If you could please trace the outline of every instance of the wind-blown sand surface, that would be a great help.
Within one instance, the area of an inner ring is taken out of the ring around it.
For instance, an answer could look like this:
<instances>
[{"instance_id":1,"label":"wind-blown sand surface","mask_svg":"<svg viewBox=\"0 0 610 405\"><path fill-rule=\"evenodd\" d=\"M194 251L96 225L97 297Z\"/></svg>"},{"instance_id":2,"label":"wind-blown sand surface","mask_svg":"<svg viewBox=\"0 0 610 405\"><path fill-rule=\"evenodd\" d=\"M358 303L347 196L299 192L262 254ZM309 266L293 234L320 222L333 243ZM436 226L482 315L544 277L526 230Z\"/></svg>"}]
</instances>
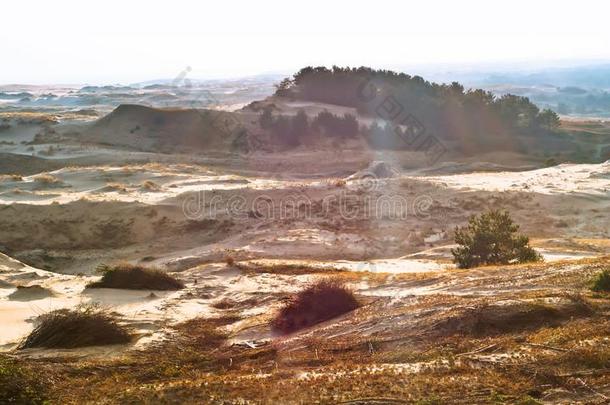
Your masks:
<instances>
[{"instance_id":1,"label":"wind-blown sand surface","mask_svg":"<svg viewBox=\"0 0 610 405\"><path fill-rule=\"evenodd\" d=\"M197 166L167 164L131 165L120 167L99 166L64 169L20 178L7 176L1 181L0 198L10 216L3 215L0 222L4 242L20 257L66 274L39 270L2 255L0 317L13 327L4 329L0 342L7 349L12 347L32 329L35 316L47 311L87 302L97 302L120 314L125 323L136 326L142 342L149 342L160 337L167 326L199 316L216 314L213 303L224 298L245 299L254 291L288 291L290 283L279 275L243 275L243 269L225 270L217 262L228 256L246 260L243 265L254 267L300 266L324 271L389 275L446 273L451 271L451 224L459 224L485 204L507 203L516 216L552 222L552 210L539 217L543 202L551 202L556 210L570 210L576 205L565 197L588 195L591 214L578 213L580 226L599 238L607 229L596 232L595 225L601 226L596 214L607 208L610 166L606 163L597 165L567 165L525 172L479 173L445 176L414 177L400 174L390 179L378 179L377 189L364 191L378 197L392 192L431 198L425 212L416 213L402 223L400 232L394 219L375 217L356 223L340 216L335 218L348 226L329 225L328 212L278 220L274 216L230 216L223 202L215 208L216 220L199 219L201 226L185 217L182 204L196 192L205 191L227 197L238 195L248 202L262 195L277 202L303 191L314 208L315 201L347 191L362 190L358 179L348 180L345 189L325 180L283 180L224 174ZM187 290L173 293L160 292L86 289L85 285L97 277L93 272L95 265L108 261L127 260L138 261L147 256L150 263L176 271L187 283ZM575 242L560 244L541 238L535 240L547 261L584 258L608 252L608 246ZM382 294L377 286L370 291L365 284L357 290L364 295L405 296L421 290L393 287ZM215 229L224 221L230 221L234 231L201 243L203 234ZM46 297L25 292L16 300L17 286L39 286L50 295ZM84 238L86 248L96 252L86 254L70 251L76 240ZM149 228L151 218L161 218L165 233ZM96 222L92 218L106 218L96 234L87 228ZM42 233L26 225L28 220L37 228L42 224L56 224ZM93 242L104 228L114 240ZM524 229L541 235L545 232L524 220ZM141 203L156 210L162 209L165 215L137 207ZM404 239L384 239L383 234L404 235ZM249 314L265 313L269 309L264 306ZM478 191L490 192L487 202ZM37 248L47 249L44 254L38 253ZM457 196L461 196L459 206L455 206ZM111 226L113 220L123 222ZM22 233L16 232L19 223Z\"/></svg>"},{"instance_id":2,"label":"wind-blown sand surface","mask_svg":"<svg viewBox=\"0 0 610 405\"><path fill-rule=\"evenodd\" d=\"M426 180L437 182L456 188L468 188L477 190L496 191L512 191L525 189L535 193L548 194L563 194L568 193L590 195L608 198L610 191L610 161L600 164L563 164L552 167L530 171L518 172L472 173L446 176L437 176L427 177Z\"/></svg>"}]
</instances>

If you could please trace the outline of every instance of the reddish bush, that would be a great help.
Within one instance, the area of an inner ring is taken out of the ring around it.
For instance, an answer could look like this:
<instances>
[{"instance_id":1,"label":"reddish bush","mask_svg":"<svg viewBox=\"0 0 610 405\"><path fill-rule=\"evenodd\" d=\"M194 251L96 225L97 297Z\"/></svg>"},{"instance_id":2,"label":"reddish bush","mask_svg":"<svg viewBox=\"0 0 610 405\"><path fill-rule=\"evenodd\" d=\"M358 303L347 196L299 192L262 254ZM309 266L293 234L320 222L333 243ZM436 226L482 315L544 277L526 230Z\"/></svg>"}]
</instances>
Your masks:
<instances>
[{"instance_id":1,"label":"reddish bush","mask_svg":"<svg viewBox=\"0 0 610 405\"><path fill-rule=\"evenodd\" d=\"M341 283L337 281L333 280L324 279L313 284L301 291L295 294L286 305L282 307L272 323L273 329L282 333L290 333L333 318L358 308L359 304L352 292Z\"/></svg>"}]
</instances>

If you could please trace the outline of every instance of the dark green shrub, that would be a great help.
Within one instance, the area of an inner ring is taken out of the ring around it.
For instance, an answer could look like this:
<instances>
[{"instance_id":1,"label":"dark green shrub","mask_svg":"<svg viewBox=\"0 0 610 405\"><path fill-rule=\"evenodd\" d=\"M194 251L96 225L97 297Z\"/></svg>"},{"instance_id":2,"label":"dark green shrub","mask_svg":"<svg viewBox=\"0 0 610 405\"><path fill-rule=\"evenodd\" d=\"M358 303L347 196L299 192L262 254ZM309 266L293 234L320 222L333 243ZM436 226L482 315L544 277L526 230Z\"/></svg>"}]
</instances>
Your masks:
<instances>
[{"instance_id":1,"label":"dark green shrub","mask_svg":"<svg viewBox=\"0 0 610 405\"><path fill-rule=\"evenodd\" d=\"M454 257L454 262L461 268L469 268L483 265L533 262L542 260L542 256L529 246L529 237L517 233L519 226L514 224L507 211L492 210L477 216L470 217L467 227L456 227L455 234L455 241L459 246L451 251Z\"/></svg>"},{"instance_id":2,"label":"dark green shrub","mask_svg":"<svg viewBox=\"0 0 610 405\"><path fill-rule=\"evenodd\" d=\"M591 289L597 292L610 292L610 269L605 269L594 278Z\"/></svg>"}]
</instances>

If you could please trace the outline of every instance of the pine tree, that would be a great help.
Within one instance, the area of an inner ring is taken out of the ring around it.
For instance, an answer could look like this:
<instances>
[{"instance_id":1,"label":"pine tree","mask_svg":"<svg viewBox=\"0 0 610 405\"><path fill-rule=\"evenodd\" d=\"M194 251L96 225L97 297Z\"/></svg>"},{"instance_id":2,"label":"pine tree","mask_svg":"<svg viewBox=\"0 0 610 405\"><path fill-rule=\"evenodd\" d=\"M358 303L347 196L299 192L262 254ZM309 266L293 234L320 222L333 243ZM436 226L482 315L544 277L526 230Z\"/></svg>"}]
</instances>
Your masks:
<instances>
[{"instance_id":1,"label":"pine tree","mask_svg":"<svg viewBox=\"0 0 610 405\"><path fill-rule=\"evenodd\" d=\"M482 265L533 262L542 260L542 258L534 249L529 246L529 237L517 233L520 227L514 223L507 211L492 210L477 216L470 217L467 227L456 227L455 234L455 241L459 246L451 251L454 257L454 262L461 268L469 268Z\"/></svg>"}]
</instances>

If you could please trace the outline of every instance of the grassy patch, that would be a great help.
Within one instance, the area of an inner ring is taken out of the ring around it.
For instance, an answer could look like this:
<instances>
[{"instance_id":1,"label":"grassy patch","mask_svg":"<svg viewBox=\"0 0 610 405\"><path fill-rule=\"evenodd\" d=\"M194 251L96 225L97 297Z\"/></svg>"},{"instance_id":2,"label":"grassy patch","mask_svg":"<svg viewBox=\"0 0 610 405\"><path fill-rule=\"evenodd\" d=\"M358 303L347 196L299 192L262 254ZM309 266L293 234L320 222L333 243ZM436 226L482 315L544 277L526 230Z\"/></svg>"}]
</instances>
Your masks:
<instances>
[{"instance_id":1,"label":"grassy patch","mask_svg":"<svg viewBox=\"0 0 610 405\"><path fill-rule=\"evenodd\" d=\"M596 292L610 292L610 269L605 269L594 278L591 289Z\"/></svg>"},{"instance_id":2,"label":"grassy patch","mask_svg":"<svg viewBox=\"0 0 610 405\"><path fill-rule=\"evenodd\" d=\"M74 309L63 309L52 311L39 317L37 326L20 346L20 349L39 347L50 348L71 348L126 343L132 340L127 330L119 324L109 313L91 305L82 305Z\"/></svg>"},{"instance_id":3,"label":"grassy patch","mask_svg":"<svg viewBox=\"0 0 610 405\"><path fill-rule=\"evenodd\" d=\"M518 303L510 305L492 305L486 304L476 308L469 309L458 315L447 319L435 325L435 331L443 335L460 334L480 336L514 333L530 330L534 330L546 326L558 325L573 318L590 316L594 310L584 302L575 300L567 304L554 306L537 303Z\"/></svg>"},{"instance_id":4,"label":"grassy patch","mask_svg":"<svg viewBox=\"0 0 610 405\"><path fill-rule=\"evenodd\" d=\"M87 288L115 288L119 289L150 290L178 290L184 288L184 284L170 275L158 269L144 267L144 266L125 264L121 264L114 266L102 265L98 269L102 274L102 278L98 281L88 284Z\"/></svg>"},{"instance_id":5,"label":"grassy patch","mask_svg":"<svg viewBox=\"0 0 610 405\"><path fill-rule=\"evenodd\" d=\"M5 404L44 404L46 395L43 382L36 378L32 371L21 366L14 360L4 355L0 355L0 403Z\"/></svg>"},{"instance_id":6,"label":"grassy patch","mask_svg":"<svg viewBox=\"0 0 610 405\"><path fill-rule=\"evenodd\" d=\"M316 324L330 319L351 311L359 307L359 304L352 292L339 282L335 280L323 279L295 294L285 306L281 309L272 323L272 327L277 331L284 333L290 333Z\"/></svg>"},{"instance_id":7,"label":"grassy patch","mask_svg":"<svg viewBox=\"0 0 610 405\"><path fill-rule=\"evenodd\" d=\"M219 347L227 339L227 334L219 330L218 327L233 323L241 318L234 316L227 316L229 317L215 318L196 318L180 324L175 327L182 335L182 337L188 340L188 344L192 347L199 348L211 349Z\"/></svg>"}]
</instances>

